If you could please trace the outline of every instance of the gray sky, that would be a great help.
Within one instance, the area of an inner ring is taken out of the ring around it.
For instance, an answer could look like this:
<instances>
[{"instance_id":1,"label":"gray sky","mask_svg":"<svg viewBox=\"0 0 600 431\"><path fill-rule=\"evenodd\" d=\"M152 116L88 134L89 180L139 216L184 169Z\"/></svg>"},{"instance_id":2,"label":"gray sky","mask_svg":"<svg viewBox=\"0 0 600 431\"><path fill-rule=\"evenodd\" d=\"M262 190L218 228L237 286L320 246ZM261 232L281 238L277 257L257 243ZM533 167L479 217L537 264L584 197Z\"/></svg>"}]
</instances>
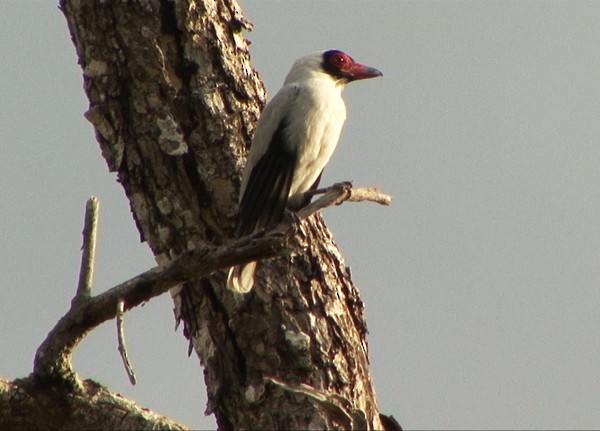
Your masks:
<instances>
[{"instance_id":1,"label":"gray sky","mask_svg":"<svg viewBox=\"0 0 600 431\"><path fill-rule=\"evenodd\" d=\"M366 305L372 368L381 412L394 415L405 428L597 428L600 423L600 180L600 2L355 2L304 2L246 1L241 4L256 29L249 34L254 63L272 95L278 89L294 58L321 49L338 48L383 71L383 78L350 84L345 93L349 118L339 146L321 183L351 180L357 185L377 185L396 198L389 209L371 204L344 204L323 213L348 262ZM107 169L83 112L87 109L80 72L64 19L53 1L1 1L0 6L0 299L0 375L13 378L29 374L35 349L69 305L77 281L85 200L92 194L101 199L100 234L95 289L100 292L154 265L150 251L140 242L123 192ZM197 428L214 428L214 419L204 417L205 389L197 358L186 356L187 344L180 332L174 333L170 298L166 295L125 316L129 353L140 383L130 387L116 349L114 323L105 324L89 336L76 353L75 366L81 377L94 379L146 406Z\"/></svg>"}]
</instances>

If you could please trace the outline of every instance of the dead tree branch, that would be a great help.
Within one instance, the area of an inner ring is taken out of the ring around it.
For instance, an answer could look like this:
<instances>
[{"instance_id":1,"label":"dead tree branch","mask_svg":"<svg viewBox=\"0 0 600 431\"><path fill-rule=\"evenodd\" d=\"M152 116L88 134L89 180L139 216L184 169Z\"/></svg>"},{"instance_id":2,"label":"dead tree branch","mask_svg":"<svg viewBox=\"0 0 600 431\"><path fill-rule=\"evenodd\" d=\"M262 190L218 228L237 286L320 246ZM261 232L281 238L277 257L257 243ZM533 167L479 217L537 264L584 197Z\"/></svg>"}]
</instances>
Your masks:
<instances>
[{"instance_id":1,"label":"dead tree branch","mask_svg":"<svg viewBox=\"0 0 600 431\"><path fill-rule=\"evenodd\" d=\"M117 306L116 322L117 332L118 346L118 350L120 355L127 374L131 384L134 385L136 384L136 379L134 371L128 358L123 325L124 315L124 301L120 299Z\"/></svg>"},{"instance_id":2,"label":"dead tree branch","mask_svg":"<svg viewBox=\"0 0 600 431\"><path fill-rule=\"evenodd\" d=\"M338 423L344 429L361 431L365 431L369 429L364 412L353 408L351 402L337 394L328 394L318 390L306 384L290 385L273 378L267 377L267 381L289 392L305 395L314 402L316 403L328 413L334 422Z\"/></svg>"},{"instance_id":3,"label":"dead tree branch","mask_svg":"<svg viewBox=\"0 0 600 431\"><path fill-rule=\"evenodd\" d=\"M84 300L90 297L93 280L93 276L97 237L99 202L96 197L91 197L87 202L86 206L83 235L82 257L77 292L74 298L74 301Z\"/></svg>"},{"instance_id":4,"label":"dead tree branch","mask_svg":"<svg viewBox=\"0 0 600 431\"><path fill-rule=\"evenodd\" d=\"M61 397L59 391L32 376L10 382L0 378L0 429L5 430L71 429L90 430L138 430L142 429L163 430L187 430L188 428L164 416L152 412L90 380L82 381L80 390Z\"/></svg>"},{"instance_id":5,"label":"dead tree branch","mask_svg":"<svg viewBox=\"0 0 600 431\"><path fill-rule=\"evenodd\" d=\"M183 254L164 266L157 266L122 283L98 295L82 300L75 300L82 291L80 282L76 295L69 310L58 322L38 349L34 362L34 375L69 380L74 388L78 386L71 364L71 356L78 343L85 337L87 333L100 324L117 316L120 302L125 312L159 295L180 284L190 280L205 277L216 271L238 264L274 256L286 247L289 235L296 230L291 220L284 220L271 231L263 235L252 235L241 238L219 247L209 247ZM360 201L389 202L391 198L372 189L353 189L349 183L341 183L323 190L324 195L296 213L298 221L303 221L318 211L332 205L338 205L345 201ZM83 291L88 292L91 279L93 254L88 247L95 242L96 228L91 229L92 224L88 224L89 219L95 218L97 224L97 212L93 218L90 211L86 211L82 265L85 270L80 280L85 279ZM98 207L97 199L93 198L88 201L87 208Z\"/></svg>"}]
</instances>

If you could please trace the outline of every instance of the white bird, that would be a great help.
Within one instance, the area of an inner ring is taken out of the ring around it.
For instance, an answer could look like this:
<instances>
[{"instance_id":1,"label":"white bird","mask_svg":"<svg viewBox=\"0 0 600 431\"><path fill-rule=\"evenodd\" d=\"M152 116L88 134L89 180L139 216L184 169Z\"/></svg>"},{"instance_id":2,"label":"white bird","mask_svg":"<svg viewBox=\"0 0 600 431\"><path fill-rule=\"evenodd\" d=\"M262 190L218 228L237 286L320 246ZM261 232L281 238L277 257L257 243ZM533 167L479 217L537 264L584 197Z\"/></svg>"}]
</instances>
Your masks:
<instances>
[{"instance_id":1,"label":"white bird","mask_svg":"<svg viewBox=\"0 0 600 431\"><path fill-rule=\"evenodd\" d=\"M341 95L344 85L351 81L381 76L380 70L355 62L349 55L337 50L331 50L307 55L297 60L286 77L282 88L266 106L258 122L242 179L237 227L235 233L238 238L252 233L258 230L271 228L282 220L286 208L295 211L308 204L311 198L304 193L317 187L323 170L335 148L346 116L345 105ZM229 289L243 293L248 292L253 286L257 261L230 268L227 284Z\"/></svg>"}]
</instances>

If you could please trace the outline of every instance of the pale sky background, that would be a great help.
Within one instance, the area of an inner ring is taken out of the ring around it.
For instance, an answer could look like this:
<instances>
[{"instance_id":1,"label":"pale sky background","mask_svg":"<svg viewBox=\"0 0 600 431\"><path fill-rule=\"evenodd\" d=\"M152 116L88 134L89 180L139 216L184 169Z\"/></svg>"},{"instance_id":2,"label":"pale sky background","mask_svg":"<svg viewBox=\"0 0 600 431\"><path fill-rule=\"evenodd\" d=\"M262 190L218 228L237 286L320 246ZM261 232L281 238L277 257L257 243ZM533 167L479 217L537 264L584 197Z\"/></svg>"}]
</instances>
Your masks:
<instances>
[{"instance_id":1,"label":"pale sky background","mask_svg":"<svg viewBox=\"0 0 600 431\"><path fill-rule=\"evenodd\" d=\"M366 305L372 369L381 411L395 416L405 429L599 428L600 415L600 2L425 2L308 2L242 1L242 7L256 29L248 35L254 62L272 96L295 58L312 51L336 48L383 71L383 78L350 84L345 93L349 114L345 132L321 184L352 179L356 185L377 185L396 198L389 209L368 203L343 205L325 210L324 216L349 263ZM108 170L83 112L87 109L80 70L64 19L53 1L0 1L0 376L14 378L30 373L34 351L68 306L76 289L85 199L94 194L101 199L100 232L95 289L97 293L155 265L147 246L140 243L123 191ZM85 340L75 355L75 370L84 378L92 378L143 405L196 428L215 428L214 418L203 416L206 399L202 373L196 356L186 357L187 341L174 328L170 296L164 296L125 316L129 353L140 383L130 387L118 355L113 321L104 325Z\"/></svg>"}]
</instances>

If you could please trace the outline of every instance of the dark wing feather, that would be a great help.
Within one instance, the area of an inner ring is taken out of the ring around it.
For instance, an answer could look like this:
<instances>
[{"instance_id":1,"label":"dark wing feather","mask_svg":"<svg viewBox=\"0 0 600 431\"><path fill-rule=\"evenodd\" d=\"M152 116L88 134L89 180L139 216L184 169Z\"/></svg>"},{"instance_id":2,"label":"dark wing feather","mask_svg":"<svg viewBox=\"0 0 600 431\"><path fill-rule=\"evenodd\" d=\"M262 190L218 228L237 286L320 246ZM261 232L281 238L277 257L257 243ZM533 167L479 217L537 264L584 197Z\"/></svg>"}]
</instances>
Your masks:
<instances>
[{"instance_id":1,"label":"dark wing feather","mask_svg":"<svg viewBox=\"0 0 600 431\"><path fill-rule=\"evenodd\" d=\"M309 193L306 193L305 196L299 206L295 207L289 206L289 209L293 211L298 211L303 208L307 206L311 201L312 197ZM313 191L317 189L321 179L323 173L323 169L313 184L309 189L308 191Z\"/></svg>"},{"instance_id":2,"label":"dark wing feather","mask_svg":"<svg viewBox=\"0 0 600 431\"><path fill-rule=\"evenodd\" d=\"M281 220L287 203L294 172L296 157L287 150L285 131L286 123L285 118L274 133L268 148L265 153L252 169L240 205L236 235L240 237L251 233L263 228L267 229L272 227Z\"/></svg>"}]
</instances>

